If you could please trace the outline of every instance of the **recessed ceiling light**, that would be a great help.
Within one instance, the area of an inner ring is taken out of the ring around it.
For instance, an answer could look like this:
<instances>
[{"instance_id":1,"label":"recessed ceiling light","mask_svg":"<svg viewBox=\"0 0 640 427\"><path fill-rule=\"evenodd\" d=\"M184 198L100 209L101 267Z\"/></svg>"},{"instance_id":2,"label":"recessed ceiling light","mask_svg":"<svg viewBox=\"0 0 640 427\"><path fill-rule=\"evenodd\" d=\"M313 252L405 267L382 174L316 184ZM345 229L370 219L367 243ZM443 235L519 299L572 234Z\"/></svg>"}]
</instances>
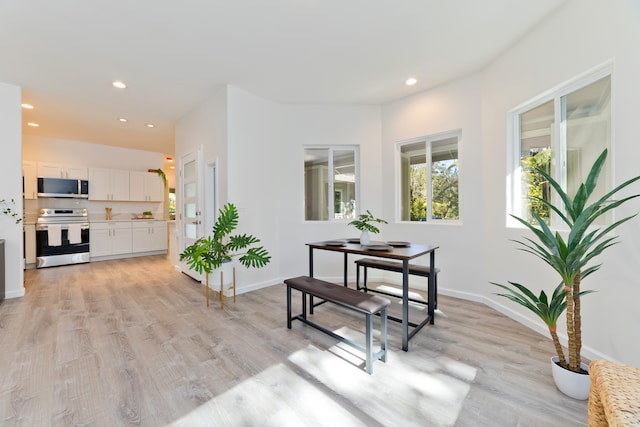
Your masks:
<instances>
[{"instance_id":1,"label":"recessed ceiling light","mask_svg":"<svg viewBox=\"0 0 640 427\"><path fill-rule=\"evenodd\" d=\"M24 103L20 105L23 107L21 108L30 109L34 109L34 106L30 104Z\"/></svg>"},{"instance_id":2,"label":"recessed ceiling light","mask_svg":"<svg viewBox=\"0 0 640 427\"><path fill-rule=\"evenodd\" d=\"M153 128L156 126L153 124L149 123L145 125L145 126L149 128Z\"/></svg>"},{"instance_id":3,"label":"recessed ceiling light","mask_svg":"<svg viewBox=\"0 0 640 427\"><path fill-rule=\"evenodd\" d=\"M39 127L39 124L32 122L28 122L27 125L33 127Z\"/></svg>"},{"instance_id":4,"label":"recessed ceiling light","mask_svg":"<svg viewBox=\"0 0 640 427\"><path fill-rule=\"evenodd\" d=\"M170 166L170 169L175 169L175 166Z\"/></svg>"},{"instance_id":5,"label":"recessed ceiling light","mask_svg":"<svg viewBox=\"0 0 640 427\"><path fill-rule=\"evenodd\" d=\"M121 81L115 81L111 84L115 87L121 89L125 89L127 87L126 84Z\"/></svg>"},{"instance_id":6,"label":"recessed ceiling light","mask_svg":"<svg viewBox=\"0 0 640 427\"><path fill-rule=\"evenodd\" d=\"M126 122L129 120L125 118L119 118L118 120L121 122Z\"/></svg>"},{"instance_id":7,"label":"recessed ceiling light","mask_svg":"<svg viewBox=\"0 0 640 427\"><path fill-rule=\"evenodd\" d=\"M415 85L417 83L417 79L416 79L412 77L406 80L405 84L409 86Z\"/></svg>"}]
</instances>

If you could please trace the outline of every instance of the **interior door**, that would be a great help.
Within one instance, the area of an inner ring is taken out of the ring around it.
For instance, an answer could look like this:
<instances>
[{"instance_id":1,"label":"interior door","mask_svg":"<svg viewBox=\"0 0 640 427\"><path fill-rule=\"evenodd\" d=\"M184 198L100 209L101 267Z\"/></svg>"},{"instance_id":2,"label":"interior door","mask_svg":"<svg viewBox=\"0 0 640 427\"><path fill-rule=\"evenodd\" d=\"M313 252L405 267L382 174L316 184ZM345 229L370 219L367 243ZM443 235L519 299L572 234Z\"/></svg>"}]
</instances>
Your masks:
<instances>
[{"instance_id":1,"label":"interior door","mask_svg":"<svg viewBox=\"0 0 640 427\"><path fill-rule=\"evenodd\" d=\"M180 253L199 238L203 236L202 228L200 196L199 185L199 154L195 152L184 154L180 159L180 166L179 175L181 179L180 187L181 191L180 216L180 222L179 249ZM186 263L180 261L180 267L183 272L188 275L199 281L202 279L201 275L190 269Z\"/></svg>"}]
</instances>

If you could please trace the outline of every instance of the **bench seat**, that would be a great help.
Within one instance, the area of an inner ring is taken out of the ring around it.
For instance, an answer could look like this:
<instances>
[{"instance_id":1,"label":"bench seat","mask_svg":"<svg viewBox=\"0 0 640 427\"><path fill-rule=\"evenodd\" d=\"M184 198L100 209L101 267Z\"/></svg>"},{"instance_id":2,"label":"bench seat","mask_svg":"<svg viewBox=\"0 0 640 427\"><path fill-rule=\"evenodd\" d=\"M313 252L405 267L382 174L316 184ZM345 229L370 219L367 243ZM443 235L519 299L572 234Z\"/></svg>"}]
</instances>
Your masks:
<instances>
[{"instance_id":1,"label":"bench seat","mask_svg":"<svg viewBox=\"0 0 640 427\"><path fill-rule=\"evenodd\" d=\"M354 261L357 267L356 270L356 287L358 290L362 289L366 292L370 291L367 286L367 268L372 268L387 271L402 273L402 262L386 260L387 259L369 258L362 258ZM409 263L408 269L409 275L414 275L428 278L431 273L431 267ZM437 275L440 269L436 267L434 276L435 291L434 308L437 308ZM360 267L364 267L364 273L363 286L360 286ZM391 296L398 296L387 292L371 289L371 291ZM410 301L422 304L427 304L426 301L409 298Z\"/></svg>"},{"instance_id":2,"label":"bench seat","mask_svg":"<svg viewBox=\"0 0 640 427\"><path fill-rule=\"evenodd\" d=\"M299 320L337 339L365 352L366 356L365 371L371 375L373 371L372 365L374 361L379 359L386 363L387 349L387 309L390 304L389 300L311 277L305 276L301 276L284 280L287 287L287 328L291 329L292 320ZM319 298L363 314L366 318L366 333L365 346L339 335L312 321L307 318L307 295ZM373 353L373 318L376 314L380 316L381 321L380 334L380 351ZM292 288L302 292L302 314L292 316Z\"/></svg>"}]
</instances>

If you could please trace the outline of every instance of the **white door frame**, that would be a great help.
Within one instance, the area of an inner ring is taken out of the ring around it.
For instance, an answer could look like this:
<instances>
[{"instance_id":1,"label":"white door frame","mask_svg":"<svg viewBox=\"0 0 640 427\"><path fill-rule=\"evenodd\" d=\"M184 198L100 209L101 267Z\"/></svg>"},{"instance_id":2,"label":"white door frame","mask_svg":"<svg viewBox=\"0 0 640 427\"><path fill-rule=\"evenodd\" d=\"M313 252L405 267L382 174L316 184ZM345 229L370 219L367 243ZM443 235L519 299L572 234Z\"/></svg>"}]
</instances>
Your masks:
<instances>
[{"instance_id":1,"label":"white door frame","mask_svg":"<svg viewBox=\"0 0 640 427\"><path fill-rule=\"evenodd\" d=\"M178 216L176 220L178 224L178 251L181 253L183 249L197 239L204 236L204 228L202 223L203 187L202 155L203 147L200 145L195 152L193 151L185 153L179 156L178 180L179 184L176 188L180 190L178 194L178 207L177 205ZM194 197L195 207L194 216L189 216L185 211L185 175L184 173L185 165L195 161L195 175L193 180L189 181L195 183L196 188ZM179 261L179 267L181 271L197 280L202 282L203 276L194 271L189 269L186 263ZM186 236L186 231L188 223L195 225L195 238Z\"/></svg>"},{"instance_id":2,"label":"white door frame","mask_svg":"<svg viewBox=\"0 0 640 427\"><path fill-rule=\"evenodd\" d=\"M218 177L217 158L208 161L206 165L204 186L204 216L202 220L206 233L212 232L213 225L217 219L219 206L218 191L218 184L219 180Z\"/></svg>"}]
</instances>

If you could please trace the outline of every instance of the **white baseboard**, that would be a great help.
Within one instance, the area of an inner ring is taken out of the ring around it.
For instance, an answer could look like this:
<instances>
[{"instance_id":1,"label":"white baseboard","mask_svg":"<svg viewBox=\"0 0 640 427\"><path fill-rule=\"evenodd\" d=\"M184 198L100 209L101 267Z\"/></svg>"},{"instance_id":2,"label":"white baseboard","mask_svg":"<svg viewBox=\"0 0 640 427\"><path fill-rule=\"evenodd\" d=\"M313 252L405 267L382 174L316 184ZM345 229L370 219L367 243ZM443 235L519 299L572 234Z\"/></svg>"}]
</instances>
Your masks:
<instances>
[{"instance_id":1,"label":"white baseboard","mask_svg":"<svg viewBox=\"0 0 640 427\"><path fill-rule=\"evenodd\" d=\"M12 291L5 291L5 299L19 298L24 296L25 294L25 289L23 286L21 289Z\"/></svg>"}]
</instances>

